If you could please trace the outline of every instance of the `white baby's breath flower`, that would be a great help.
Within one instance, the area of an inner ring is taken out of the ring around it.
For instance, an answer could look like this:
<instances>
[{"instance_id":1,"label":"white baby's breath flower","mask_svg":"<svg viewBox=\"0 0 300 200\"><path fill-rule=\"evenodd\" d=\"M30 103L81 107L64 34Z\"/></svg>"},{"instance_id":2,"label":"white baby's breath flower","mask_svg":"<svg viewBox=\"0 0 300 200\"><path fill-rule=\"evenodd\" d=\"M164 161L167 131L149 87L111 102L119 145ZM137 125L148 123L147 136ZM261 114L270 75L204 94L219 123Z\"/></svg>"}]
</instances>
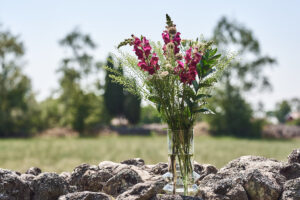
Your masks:
<instances>
[{"instance_id":1,"label":"white baby's breath flower","mask_svg":"<svg viewBox=\"0 0 300 200\"><path fill-rule=\"evenodd\" d=\"M171 64L166 64L166 68L171 70L173 68Z\"/></svg>"},{"instance_id":2,"label":"white baby's breath flower","mask_svg":"<svg viewBox=\"0 0 300 200\"><path fill-rule=\"evenodd\" d=\"M166 77L169 73L168 71L164 71L160 73L160 77L162 78Z\"/></svg>"},{"instance_id":3,"label":"white baby's breath flower","mask_svg":"<svg viewBox=\"0 0 300 200\"><path fill-rule=\"evenodd\" d=\"M153 75L149 75L147 79L150 81L153 77Z\"/></svg>"}]
</instances>

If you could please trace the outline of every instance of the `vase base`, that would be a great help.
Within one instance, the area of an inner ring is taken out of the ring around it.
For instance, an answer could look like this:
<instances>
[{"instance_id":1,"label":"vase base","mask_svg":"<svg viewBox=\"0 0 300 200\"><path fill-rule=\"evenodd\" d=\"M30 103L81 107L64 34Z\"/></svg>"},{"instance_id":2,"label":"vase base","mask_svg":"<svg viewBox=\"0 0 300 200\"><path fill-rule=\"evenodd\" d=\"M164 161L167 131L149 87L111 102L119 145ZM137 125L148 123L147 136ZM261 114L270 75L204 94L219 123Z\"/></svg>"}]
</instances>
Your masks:
<instances>
[{"instance_id":1,"label":"vase base","mask_svg":"<svg viewBox=\"0 0 300 200\"><path fill-rule=\"evenodd\" d=\"M189 185L186 192L185 191L183 185L176 185L176 188L175 193L180 195L191 196L195 196L197 194L198 190L198 186L195 184L191 184L193 185ZM165 185L163 189L167 194L173 194L173 185L172 183L168 183L170 184Z\"/></svg>"}]
</instances>

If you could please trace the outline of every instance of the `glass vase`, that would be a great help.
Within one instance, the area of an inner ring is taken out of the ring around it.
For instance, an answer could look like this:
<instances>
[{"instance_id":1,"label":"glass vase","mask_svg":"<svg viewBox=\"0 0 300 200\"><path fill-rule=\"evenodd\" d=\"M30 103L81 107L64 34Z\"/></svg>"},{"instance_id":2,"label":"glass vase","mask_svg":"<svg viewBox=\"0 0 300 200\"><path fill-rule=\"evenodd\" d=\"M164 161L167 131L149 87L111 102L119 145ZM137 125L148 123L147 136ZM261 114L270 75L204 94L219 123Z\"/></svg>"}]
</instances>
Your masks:
<instances>
[{"instance_id":1,"label":"glass vase","mask_svg":"<svg viewBox=\"0 0 300 200\"><path fill-rule=\"evenodd\" d=\"M168 194L178 194L188 196L194 196L198 190L198 186L194 183L200 176L194 170L193 164L194 160L193 161L194 151L194 137L193 130L172 130L168 129L167 135L168 149L168 172L162 176L168 183L164 186L163 190Z\"/></svg>"}]
</instances>

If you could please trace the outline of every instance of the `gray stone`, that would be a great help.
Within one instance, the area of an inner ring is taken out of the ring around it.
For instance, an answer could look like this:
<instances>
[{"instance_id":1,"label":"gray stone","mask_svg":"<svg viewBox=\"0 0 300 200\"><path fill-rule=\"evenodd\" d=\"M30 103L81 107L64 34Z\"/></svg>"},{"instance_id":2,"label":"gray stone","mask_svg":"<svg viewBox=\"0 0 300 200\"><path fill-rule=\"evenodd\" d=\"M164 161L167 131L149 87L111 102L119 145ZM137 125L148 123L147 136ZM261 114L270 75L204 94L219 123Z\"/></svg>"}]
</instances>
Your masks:
<instances>
[{"instance_id":1,"label":"gray stone","mask_svg":"<svg viewBox=\"0 0 300 200\"><path fill-rule=\"evenodd\" d=\"M296 178L298 179L294 179L287 181L284 185L284 190L280 199L281 200L300 200L300 178Z\"/></svg>"},{"instance_id":2,"label":"gray stone","mask_svg":"<svg viewBox=\"0 0 300 200\"><path fill-rule=\"evenodd\" d=\"M267 175L266 173L264 174L257 170L256 170L247 175L246 181L244 185L244 187L247 193L251 200L274 200L279 199L282 189L281 187L272 176L272 174Z\"/></svg>"},{"instance_id":3,"label":"gray stone","mask_svg":"<svg viewBox=\"0 0 300 200\"><path fill-rule=\"evenodd\" d=\"M60 196L65 194L69 192L68 187L66 180L61 177L57 174L53 173L41 173L41 174L34 178L31 184L31 188L33 192L33 196L32 200L42 200L40 199L47 200L51 200L56 199Z\"/></svg>"},{"instance_id":4,"label":"gray stone","mask_svg":"<svg viewBox=\"0 0 300 200\"><path fill-rule=\"evenodd\" d=\"M215 166L209 164L205 164L201 165L202 164L195 163L194 166L194 171L200 175L199 179L197 180L199 181L203 179L205 177L210 174L215 174L219 171L218 170Z\"/></svg>"},{"instance_id":5,"label":"gray stone","mask_svg":"<svg viewBox=\"0 0 300 200\"><path fill-rule=\"evenodd\" d=\"M284 176L288 180L292 179L296 179L296 178L300 177L300 164L296 163L288 163L284 165L280 170L280 174Z\"/></svg>"},{"instance_id":6,"label":"gray stone","mask_svg":"<svg viewBox=\"0 0 300 200\"><path fill-rule=\"evenodd\" d=\"M137 166L141 166L145 165L145 163L143 159L139 158L132 158L134 159L129 159L121 162L121 164L124 164Z\"/></svg>"},{"instance_id":7,"label":"gray stone","mask_svg":"<svg viewBox=\"0 0 300 200\"><path fill-rule=\"evenodd\" d=\"M166 163L159 162L161 163L158 163L155 165L150 169L150 173L157 175L162 175L166 173L167 171L168 173L168 164Z\"/></svg>"},{"instance_id":8,"label":"gray stone","mask_svg":"<svg viewBox=\"0 0 300 200\"><path fill-rule=\"evenodd\" d=\"M25 174L31 174L35 176L39 175L42 171L40 168L36 167L32 167L28 169Z\"/></svg>"},{"instance_id":9,"label":"gray stone","mask_svg":"<svg viewBox=\"0 0 300 200\"><path fill-rule=\"evenodd\" d=\"M153 197L157 194L163 192L162 189L166 183L162 178L161 179L154 181L148 181L143 183L139 183L135 185L130 189L126 191L117 197L117 200L147 200Z\"/></svg>"},{"instance_id":10,"label":"gray stone","mask_svg":"<svg viewBox=\"0 0 300 200\"><path fill-rule=\"evenodd\" d=\"M31 174L21 174L20 178L25 182L27 182L29 185L31 183L36 176L35 176Z\"/></svg>"},{"instance_id":11,"label":"gray stone","mask_svg":"<svg viewBox=\"0 0 300 200\"><path fill-rule=\"evenodd\" d=\"M69 172L63 172L58 175L63 178L69 183L71 180L71 173Z\"/></svg>"},{"instance_id":12,"label":"gray stone","mask_svg":"<svg viewBox=\"0 0 300 200\"><path fill-rule=\"evenodd\" d=\"M288 157L288 162L291 163L296 163L300 164L300 149L294 149Z\"/></svg>"},{"instance_id":13,"label":"gray stone","mask_svg":"<svg viewBox=\"0 0 300 200\"><path fill-rule=\"evenodd\" d=\"M58 200L112 200L114 199L110 196L106 194L99 192L93 192L83 191L85 192L80 192L70 193L66 195L60 196Z\"/></svg>"},{"instance_id":14,"label":"gray stone","mask_svg":"<svg viewBox=\"0 0 300 200\"><path fill-rule=\"evenodd\" d=\"M229 178L224 178L221 176L217 174L209 174L211 175L207 175L204 179L200 181L199 190L197 196L202 198L206 200L248 200L247 194L245 190L241 184L236 180Z\"/></svg>"},{"instance_id":15,"label":"gray stone","mask_svg":"<svg viewBox=\"0 0 300 200\"><path fill-rule=\"evenodd\" d=\"M95 166L92 166L85 164L79 166L74 169L69 180L70 184L75 186L77 187L77 191L89 191L98 192L102 191L103 186L107 180L108 181L112 176L112 172L106 169L101 169L100 171L99 167Z\"/></svg>"},{"instance_id":16,"label":"gray stone","mask_svg":"<svg viewBox=\"0 0 300 200\"><path fill-rule=\"evenodd\" d=\"M111 195L116 196L122 193L132 186L138 183L142 182L142 179L136 171L132 169L124 169L108 180L104 186L103 189L104 192Z\"/></svg>"},{"instance_id":17,"label":"gray stone","mask_svg":"<svg viewBox=\"0 0 300 200\"><path fill-rule=\"evenodd\" d=\"M17 173L9 170L1 169L0 170L0 200L29 200L31 194L29 186L25 181L23 181Z\"/></svg>"}]
</instances>

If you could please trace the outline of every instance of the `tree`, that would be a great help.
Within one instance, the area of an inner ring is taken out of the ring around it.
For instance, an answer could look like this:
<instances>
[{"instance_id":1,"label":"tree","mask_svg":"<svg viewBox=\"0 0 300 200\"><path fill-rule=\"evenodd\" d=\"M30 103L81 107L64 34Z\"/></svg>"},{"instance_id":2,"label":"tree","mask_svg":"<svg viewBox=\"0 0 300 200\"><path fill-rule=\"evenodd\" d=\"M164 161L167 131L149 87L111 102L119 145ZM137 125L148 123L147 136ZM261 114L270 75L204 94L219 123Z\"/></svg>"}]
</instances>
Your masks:
<instances>
[{"instance_id":1,"label":"tree","mask_svg":"<svg viewBox=\"0 0 300 200\"><path fill-rule=\"evenodd\" d=\"M34 97L31 87L31 83L29 78L22 73L22 69L20 59L24 54L24 47L23 43L19 39L19 37L14 35L9 31L4 30L0 28L0 62L1 66L0 71L0 136L8 136L27 135L32 132L33 117L36 113L33 107L36 103Z\"/></svg>"},{"instance_id":2,"label":"tree","mask_svg":"<svg viewBox=\"0 0 300 200\"><path fill-rule=\"evenodd\" d=\"M288 102L289 101L284 100L283 101L277 104L276 107L275 112L274 110L274 115L280 123L285 123L287 119L287 115L291 112L291 107Z\"/></svg>"},{"instance_id":3,"label":"tree","mask_svg":"<svg viewBox=\"0 0 300 200\"><path fill-rule=\"evenodd\" d=\"M110 76L114 74L110 70L106 70L105 84L104 89L105 89L104 96L104 100L106 108L108 111L111 117L120 117L124 116L129 122L131 124L136 124L138 123L140 119L141 105L141 99L138 97L124 90L123 86L115 82L113 82L112 78ZM114 65L113 59L112 56L108 56L107 61L107 66L105 66L109 69L116 69L118 73L124 76L123 71L121 65L117 68Z\"/></svg>"},{"instance_id":4,"label":"tree","mask_svg":"<svg viewBox=\"0 0 300 200\"><path fill-rule=\"evenodd\" d=\"M247 92L256 88L265 89L272 88L267 76L263 72L264 68L268 65L276 63L275 59L271 57L262 55L261 52L259 42L255 37L252 31L244 26L234 21L230 21L226 17L222 17L215 28L214 31L213 39L220 50L230 47L238 51L240 56L231 63L230 68L224 74L223 78L215 96L210 102L219 102L215 106L217 109L216 114L208 118L211 126L215 134L230 134L240 136L250 136L253 129L257 130L253 121L252 110L249 104L245 101L243 97ZM253 132L253 136L258 134Z\"/></svg>"},{"instance_id":5,"label":"tree","mask_svg":"<svg viewBox=\"0 0 300 200\"><path fill-rule=\"evenodd\" d=\"M141 108L141 123L143 124L160 123L161 121L161 119L158 111L151 105L148 105Z\"/></svg>"},{"instance_id":6,"label":"tree","mask_svg":"<svg viewBox=\"0 0 300 200\"><path fill-rule=\"evenodd\" d=\"M81 133L83 133L86 128L86 120L89 116L93 110L91 100L91 94L87 93L83 88L82 83L82 79L88 78L88 76L94 73L99 69L98 64L94 61L93 56L88 52L95 49L96 45L88 34L83 34L77 29L75 29L59 42L61 46L66 48L70 52L70 56L65 57L62 61L62 65L58 71L62 73L62 77L60 78L61 92L60 101L63 103L65 112L65 125L71 125L73 128Z\"/></svg>"},{"instance_id":7,"label":"tree","mask_svg":"<svg viewBox=\"0 0 300 200\"><path fill-rule=\"evenodd\" d=\"M124 114L124 93L123 88L120 84L114 83L110 77L109 77L112 73L106 70L105 84L104 89L104 101L106 108L108 111L111 117L116 117L120 116ZM115 69L112 56L108 56L107 61L107 67L113 69ZM122 68L120 66L118 69L121 74L123 74Z\"/></svg>"},{"instance_id":8,"label":"tree","mask_svg":"<svg viewBox=\"0 0 300 200\"><path fill-rule=\"evenodd\" d=\"M139 122L141 113L141 99L135 95L131 94L133 93L126 92L125 95L124 108L124 112L125 116L128 120L130 124L136 124Z\"/></svg>"}]
</instances>

